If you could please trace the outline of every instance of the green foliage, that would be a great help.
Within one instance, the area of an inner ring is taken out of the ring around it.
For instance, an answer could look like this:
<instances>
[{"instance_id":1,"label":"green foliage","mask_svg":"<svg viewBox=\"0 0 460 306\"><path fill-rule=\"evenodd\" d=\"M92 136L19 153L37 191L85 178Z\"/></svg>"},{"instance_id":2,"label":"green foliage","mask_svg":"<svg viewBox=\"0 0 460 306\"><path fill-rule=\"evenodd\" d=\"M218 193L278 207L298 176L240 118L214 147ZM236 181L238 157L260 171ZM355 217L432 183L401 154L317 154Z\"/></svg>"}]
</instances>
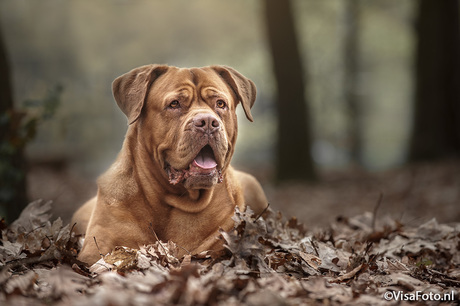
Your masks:
<instances>
[{"instance_id":1,"label":"green foliage","mask_svg":"<svg viewBox=\"0 0 460 306\"><path fill-rule=\"evenodd\" d=\"M424 268L428 266L430 266L434 264L432 260L431 259L423 258L418 262L417 261L416 266L420 268Z\"/></svg>"},{"instance_id":2,"label":"green foliage","mask_svg":"<svg viewBox=\"0 0 460 306\"><path fill-rule=\"evenodd\" d=\"M41 100L29 100L24 103L24 109L18 111L12 109L0 114L0 206L5 209L9 205L17 205L21 204L13 202L19 198L16 193L23 192L20 187L25 178L25 166L22 157L23 152L27 144L34 139L38 128L41 123L52 118L59 106L60 102L60 97L63 90L62 85L56 85L54 88L50 89L45 97ZM0 214L4 215L3 210Z\"/></svg>"},{"instance_id":3,"label":"green foliage","mask_svg":"<svg viewBox=\"0 0 460 306\"><path fill-rule=\"evenodd\" d=\"M30 119L38 119L39 121L43 121L51 119L54 115L58 108L60 104L60 100L63 89L62 85L58 84L49 90L47 94L43 100L33 99L26 100L23 105L27 108L32 109L32 108L39 109L39 114Z\"/></svg>"}]
</instances>

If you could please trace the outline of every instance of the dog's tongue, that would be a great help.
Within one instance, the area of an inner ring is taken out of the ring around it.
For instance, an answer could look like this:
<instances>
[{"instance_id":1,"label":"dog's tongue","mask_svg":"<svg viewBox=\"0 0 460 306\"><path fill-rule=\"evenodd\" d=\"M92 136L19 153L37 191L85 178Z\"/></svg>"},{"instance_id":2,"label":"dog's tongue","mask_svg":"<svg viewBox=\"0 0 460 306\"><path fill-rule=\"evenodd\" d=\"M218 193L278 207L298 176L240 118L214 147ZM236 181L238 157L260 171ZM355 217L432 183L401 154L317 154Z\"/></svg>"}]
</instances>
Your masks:
<instances>
[{"instance_id":1,"label":"dog's tongue","mask_svg":"<svg viewBox=\"0 0 460 306\"><path fill-rule=\"evenodd\" d=\"M212 149L208 146L205 146L199 153L196 157L194 161L195 164L199 167L203 169L212 169L216 167L217 165Z\"/></svg>"}]
</instances>

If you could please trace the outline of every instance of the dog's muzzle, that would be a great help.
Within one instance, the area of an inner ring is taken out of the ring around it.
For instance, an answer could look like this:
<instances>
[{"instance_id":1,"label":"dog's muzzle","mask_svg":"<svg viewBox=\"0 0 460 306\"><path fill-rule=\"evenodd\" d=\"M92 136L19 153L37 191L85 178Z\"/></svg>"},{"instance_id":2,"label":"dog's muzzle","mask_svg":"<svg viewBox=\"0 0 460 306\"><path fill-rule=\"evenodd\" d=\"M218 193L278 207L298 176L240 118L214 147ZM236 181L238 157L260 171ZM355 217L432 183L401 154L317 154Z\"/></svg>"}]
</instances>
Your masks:
<instances>
[{"instance_id":1,"label":"dog's muzzle","mask_svg":"<svg viewBox=\"0 0 460 306\"><path fill-rule=\"evenodd\" d=\"M222 171L218 168L218 164L214 150L219 147L217 143L221 138L216 135L221 132L221 124L217 117L209 113L197 113L192 119L189 126L193 137L191 141L195 141L192 147L196 147L198 151L195 156L186 169L176 169L166 163L166 171L168 175L170 184L176 185L183 182L186 187L197 188L208 188L217 183L221 183L223 179Z\"/></svg>"}]
</instances>

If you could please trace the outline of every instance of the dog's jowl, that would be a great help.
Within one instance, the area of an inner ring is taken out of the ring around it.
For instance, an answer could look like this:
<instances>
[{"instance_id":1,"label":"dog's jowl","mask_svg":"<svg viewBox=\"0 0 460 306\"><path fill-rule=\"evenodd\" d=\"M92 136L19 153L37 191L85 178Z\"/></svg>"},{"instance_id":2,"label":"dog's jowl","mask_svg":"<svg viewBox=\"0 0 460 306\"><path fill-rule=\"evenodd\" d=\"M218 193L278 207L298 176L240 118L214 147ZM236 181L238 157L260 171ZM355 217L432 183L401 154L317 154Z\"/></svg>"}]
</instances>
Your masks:
<instances>
[{"instance_id":1,"label":"dog's jowl","mask_svg":"<svg viewBox=\"0 0 460 306\"><path fill-rule=\"evenodd\" d=\"M219 228L230 230L233 226L232 216L236 205L243 211L248 204L258 215L268 205L262 188L253 176L233 169L229 164L235 149L237 130L236 108L240 103L247 117L252 122L251 108L255 102L256 90L254 83L230 67L222 66L212 66L200 68L180 68L163 65L147 65L135 69L117 78L112 84L113 94L118 105L128 119L128 130L121 150L115 162L99 179L97 195L86 203L74 214L73 221L76 225L76 231L87 236L78 258L90 265L96 262L101 255L110 252L116 245L134 248L155 242L158 238L163 241L171 240L189 253L198 253L205 250L219 250L223 243L217 239Z\"/></svg>"}]
</instances>

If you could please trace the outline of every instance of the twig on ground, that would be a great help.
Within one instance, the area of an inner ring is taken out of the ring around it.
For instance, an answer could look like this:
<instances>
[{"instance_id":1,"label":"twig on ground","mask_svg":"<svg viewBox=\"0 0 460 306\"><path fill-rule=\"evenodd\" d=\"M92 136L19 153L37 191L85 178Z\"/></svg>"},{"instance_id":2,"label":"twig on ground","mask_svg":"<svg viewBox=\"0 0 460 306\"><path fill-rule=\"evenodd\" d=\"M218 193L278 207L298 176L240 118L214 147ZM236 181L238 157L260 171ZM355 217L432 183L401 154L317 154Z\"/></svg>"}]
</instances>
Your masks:
<instances>
[{"instance_id":1,"label":"twig on ground","mask_svg":"<svg viewBox=\"0 0 460 306\"><path fill-rule=\"evenodd\" d=\"M379 198L374 208L373 214L372 225L372 229L374 233L376 230L376 218L378 210L382 202L383 198L383 192L380 192Z\"/></svg>"},{"instance_id":2,"label":"twig on ground","mask_svg":"<svg viewBox=\"0 0 460 306\"><path fill-rule=\"evenodd\" d=\"M319 253L318 248L315 242L311 239L310 238L310 242L316 254L316 256L320 257L318 256L320 256Z\"/></svg>"},{"instance_id":3,"label":"twig on ground","mask_svg":"<svg viewBox=\"0 0 460 306\"><path fill-rule=\"evenodd\" d=\"M55 259L55 256L51 253L46 256L39 256L24 258L12 260L6 263L2 270L14 269L23 265L35 264L37 263L44 262L50 260Z\"/></svg>"},{"instance_id":4,"label":"twig on ground","mask_svg":"<svg viewBox=\"0 0 460 306\"><path fill-rule=\"evenodd\" d=\"M270 203L267 203L267 205L261 213L255 218L253 222L256 222L268 209L270 205Z\"/></svg>"},{"instance_id":5,"label":"twig on ground","mask_svg":"<svg viewBox=\"0 0 460 306\"><path fill-rule=\"evenodd\" d=\"M101 251L99 247L95 236L93 236L93 238L99 253L102 259L104 256L101 252Z\"/></svg>"},{"instance_id":6,"label":"twig on ground","mask_svg":"<svg viewBox=\"0 0 460 306\"><path fill-rule=\"evenodd\" d=\"M162 243L159 239L156 233L153 228L153 224L151 222L149 228L155 237L159 244L162 248L166 255L170 254L169 253L163 245Z\"/></svg>"}]
</instances>

